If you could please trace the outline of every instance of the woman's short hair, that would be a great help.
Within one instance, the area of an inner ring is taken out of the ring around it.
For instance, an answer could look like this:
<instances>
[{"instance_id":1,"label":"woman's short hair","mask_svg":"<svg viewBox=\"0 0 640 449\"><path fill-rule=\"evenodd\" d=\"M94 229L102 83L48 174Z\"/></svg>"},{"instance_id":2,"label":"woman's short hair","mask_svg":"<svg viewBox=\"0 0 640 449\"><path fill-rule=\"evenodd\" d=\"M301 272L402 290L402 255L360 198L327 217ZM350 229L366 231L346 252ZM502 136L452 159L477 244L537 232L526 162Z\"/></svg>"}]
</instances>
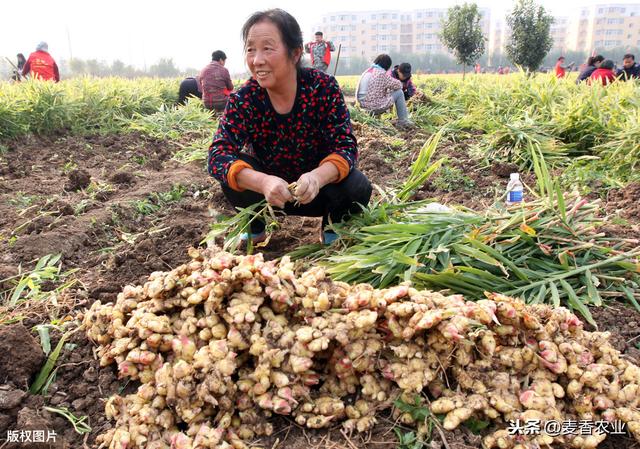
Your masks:
<instances>
[{"instance_id":1,"label":"woman's short hair","mask_svg":"<svg viewBox=\"0 0 640 449\"><path fill-rule=\"evenodd\" d=\"M281 9L277 8L268 10L255 12L245 23L242 28L242 36L244 44L246 45L250 29L256 24L265 21L270 21L277 27L281 35L283 43L287 49L289 58L293 60L297 49L303 50L303 38L301 29L295 18L291 14ZM301 68L301 56L296 63L297 68Z\"/></svg>"},{"instance_id":2,"label":"woman's short hair","mask_svg":"<svg viewBox=\"0 0 640 449\"><path fill-rule=\"evenodd\" d=\"M392 64L392 61L390 56L386 54L380 54L375 58L373 62L381 67L385 70L389 70Z\"/></svg>"},{"instance_id":3,"label":"woman's short hair","mask_svg":"<svg viewBox=\"0 0 640 449\"><path fill-rule=\"evenodd\" d=\"M597 55L593 57L593 64L600 62L600 63L604 61L606 59L601 55Z\"/></svg>"},{"instance_id":4,"label":"woman's short hair","mask_svg":"<svg viewBox=\"0 0 640 449\"><path fill-rule=\"evenodd\" d=\"M613 69L615 65L613 61L609 59L605 60L604 60L600 66L600 68L607 69Z\"/></svg>"},{"instance_id":5,"label":"woman's short hair","mask_svg":"<svg viewBox=\"0 0 640 449\"><path fill-rule=\"evenodd\" d=\"M398 72L408 77L411 76L412 67L411 67L410 63L402 62L398 67Z\"/></svg>"},{"instance_id":6,"label":"woman's short hair","mask_svg":"<svg viewBox=\"0 0 640 449\"><path fill-rule=\"evenodd\" d=\"M212 61L215 61L226 60L227 58L226 54L222 51L221 50L217 50L212 53Z\"/></svg>"}]
</instances>

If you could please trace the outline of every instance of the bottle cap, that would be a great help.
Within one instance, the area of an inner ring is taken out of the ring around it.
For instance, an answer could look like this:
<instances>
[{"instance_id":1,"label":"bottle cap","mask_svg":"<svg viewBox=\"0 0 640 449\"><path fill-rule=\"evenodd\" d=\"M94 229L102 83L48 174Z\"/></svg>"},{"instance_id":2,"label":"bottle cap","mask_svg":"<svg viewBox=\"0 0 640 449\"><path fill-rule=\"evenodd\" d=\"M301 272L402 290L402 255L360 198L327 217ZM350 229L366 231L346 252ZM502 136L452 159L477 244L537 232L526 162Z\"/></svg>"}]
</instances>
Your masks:
<instances>
[{"instance_id":1,"label":"bottle cap","mask_svg":"<svg viewBox=\"0 0 640 449\"><path fill-rule=\"evenodd\" d=\"M519 173L511 173L510 175L510 179L513 180L519 180Z\"/></svg>"}]
</instances>

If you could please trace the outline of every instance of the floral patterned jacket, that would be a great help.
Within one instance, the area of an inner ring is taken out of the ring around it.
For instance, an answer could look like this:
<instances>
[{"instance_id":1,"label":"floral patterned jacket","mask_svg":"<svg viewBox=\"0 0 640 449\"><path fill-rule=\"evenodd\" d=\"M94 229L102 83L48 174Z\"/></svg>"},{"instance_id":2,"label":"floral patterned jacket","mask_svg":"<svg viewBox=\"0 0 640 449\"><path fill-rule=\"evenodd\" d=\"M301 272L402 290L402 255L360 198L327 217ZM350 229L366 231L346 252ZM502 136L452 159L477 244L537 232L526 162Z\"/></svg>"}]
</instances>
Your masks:
<instances>
[{"instance_id":1,"label":"floral patterned jacket","mask_svg":"<svg viewBox=\"0 0 640 449\"><path fill-rule=\"evenodd\" d=\"M364 72L362 76L369 74L370 78L368 84L368 88L363 100L360 102L362 107L367 110L376 111L389 109L394 102L391 92L402 89L402 82L393 78L383 69L373 66Z\"/></svg>"}]
</instances>

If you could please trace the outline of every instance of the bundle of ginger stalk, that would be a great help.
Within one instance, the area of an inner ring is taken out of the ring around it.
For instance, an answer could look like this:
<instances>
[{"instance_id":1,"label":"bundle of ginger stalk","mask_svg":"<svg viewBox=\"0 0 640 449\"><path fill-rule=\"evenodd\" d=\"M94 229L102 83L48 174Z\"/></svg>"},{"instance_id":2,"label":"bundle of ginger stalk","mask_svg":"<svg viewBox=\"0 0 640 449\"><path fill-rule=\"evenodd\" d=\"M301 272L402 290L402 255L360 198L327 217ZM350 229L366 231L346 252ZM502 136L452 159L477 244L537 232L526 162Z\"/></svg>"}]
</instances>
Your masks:
<instances>
[{"instance_id":1,"label":"bundle of ginger stalk","mask_svg":"<svg viewBox=\"0 0 640 449\"><path fill-rule=\"evenodd\" d=\"M355 286L329 280L321 268L313 268L296 277L290 260L264 261L261 255L242 256L190 249L191 261L169 272L154 272L143 286L126 286L113 305L95 302L82 321L88 337L98 344L101 366L116 363L120 376L141 382L136 394L111 397L106 404L106 415L117 422L112 430L98 437L102 445L114 449L249 448L250 442L274 432L270 419L274 414L290 416L300 425L316 429L340 424L350 431L368 431L376 422L376 412L392 407L395 399L421 404L443 417L443 428L453 429L470 419L491 420L494 430L482 440L488 448L596 447L607 435L596 432L590 435L510 435L506 425L513 420L622 420L636 439L640 440L640 368L628 362L609 344L607 333L584 332L581 321L566 308L531 305L495 293L483 301L467 302L459 295L448 296L403 285L379 290L363 283ZM414 422L411 415L394 408L397 419L426 433L426 422Z\"/></svg>"}]
</instances>

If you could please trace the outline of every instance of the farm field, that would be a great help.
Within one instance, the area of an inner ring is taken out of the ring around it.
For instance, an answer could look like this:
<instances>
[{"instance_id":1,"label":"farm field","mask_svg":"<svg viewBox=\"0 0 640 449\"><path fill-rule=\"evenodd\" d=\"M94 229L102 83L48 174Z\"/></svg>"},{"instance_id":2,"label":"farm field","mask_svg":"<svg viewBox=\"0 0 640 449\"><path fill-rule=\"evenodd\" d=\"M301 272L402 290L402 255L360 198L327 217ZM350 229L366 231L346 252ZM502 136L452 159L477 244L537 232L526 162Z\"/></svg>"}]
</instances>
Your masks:
<instances>
[{"instance_id":1,"label":"farm field","mask_svg":"<svg viewBox=\"0 0 640 449\"><path fill-rule=\"evenodd\" d=\"M481 300L489 288L536 303L567 307L584 321L585 329L610 332L610 342L626 363L640 364L640 174L640 83L617 83L606 88L583 86L541 75L531 78L514 74L507 76L420 76L416 82L421 94L410 106L415 129L396 130L390 113L376 119L351 106L351 117L360 152L359 169L377 186L371 206L357 219L335 228L342 240L327 249L318 245L320 219L283 217L261 254L267 261L292 256L297 277L310 267L323 266L334 280L393 289L407 280L420 289L462 294L468 300ZM141 382L113 365L101 366L97 337L108 310L87 312L94 302L113 303L126 286L143 285L153 272L168 272L191 260L188 248L223 245L226 232L211 239L210 228L238 232L234 222L223 219L233 213L220 188L205 170L206 151L217 121L196 102L175 109L178 81L99 79L86 78L53 84L29 82L18 85L0 84L0 336L0 441L9 430L50 429L58 435L57 447L99 447L98 439L117 424L104 413L110 396L134 394ZM452 448L481 447L482 438L505 426L480 415L450 431L430 419L407 416L429 410L423 401L413 406L404 395L393 407L398 391L386 386L387 409L377 412L377 423L365 432L345 432L338 419L326 429L309 429L290 417L274 416L271 436L250 435L251 447ZM519 172L526 186L524 207L505 208L504 193L511 172ZM607 437L598 448L638 447L638 440L627 434ZM338 78L348 99L352 98L357 77ZM423 212L434 201L450 207L446 212ZM417 439L413 430L421 419L431 426ZM453 361L449 375L458 379L459 367ZM254 363L247 353L242 363Z\"/></svg>"}]
</instances>

